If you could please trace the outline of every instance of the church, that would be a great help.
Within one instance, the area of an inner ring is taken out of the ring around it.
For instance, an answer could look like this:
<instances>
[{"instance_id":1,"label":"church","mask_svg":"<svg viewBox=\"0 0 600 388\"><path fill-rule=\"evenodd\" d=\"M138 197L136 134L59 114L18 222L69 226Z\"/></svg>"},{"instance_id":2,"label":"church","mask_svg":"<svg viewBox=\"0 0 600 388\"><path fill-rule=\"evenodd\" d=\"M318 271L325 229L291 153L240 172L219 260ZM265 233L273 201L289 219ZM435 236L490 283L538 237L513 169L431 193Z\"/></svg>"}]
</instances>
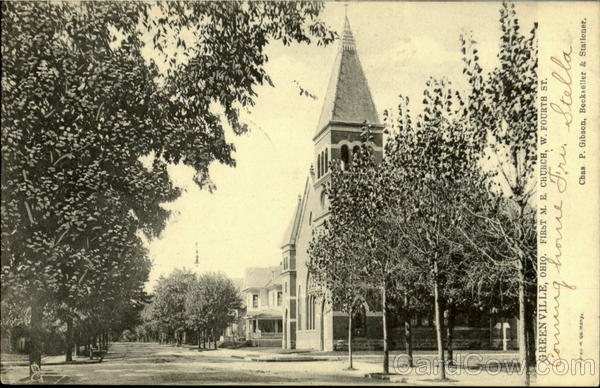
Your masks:
<instances>
[{"instance_id":1,"label":"church","mask_svg":"<svg viewBox=\"0 0 600 388\"><path fill-rule=\"evenodd\" d=\"M360 146L362 129L366 122L371 125L373 133L372 144L377 159L381 160L383 153L383 126L379 119L359 57L349 22L346 17L342 35L317 127L313 137L314 147L314 160L307 177L303 193L300 197L282 244L281 282L283 287L283 331L282 348L308 348L328 351L339 348L338 344L347 342L347 314L333 311L326 301L316 299L307 292L311 287L311 278L307 268L309 257L307 252L313 229L318 228L328 216L328 202L324 190L329 177L329 163L337 161L346 164L350 162L353 154ZM371 311L366 304L356 319L359 338L380 341L381 335L381 312Z\"/></svg>"},{"instance_id":2,"label":"church","mask_svg":"<svg viewBox=\"0 0 600 388\"><path fill-rule=\"evenodd\" d=\"M347 16L318 122L313 136L314 156L303 190L281 244L282 254L280 279L282 290L282 349L312 349L326 351L347 349L347 337L348 319L346 314L335 310L326 301L311 295L311 276L306 266L309 261L308 249L313 230L321 226L329 213L325 187L330 177L329 165L331 161L347 165L360 146L362 128L367 124L371 127L372 135L371 143L376 161L381 161L383 154L383 126L380 120L361 63ZM493 313L475 311L457 315L454 333L454 349L517 349L516 322L513 318L510 323ZM369 300L361 307L352 321L354 350L379 349L383 346L381 306ZM435 349L435 331L432 311L411 317L413 348L418 349ZM393 314L389 318L390 349L404 348L404 334L400 321Z\"/></svg>"}]
</instances>

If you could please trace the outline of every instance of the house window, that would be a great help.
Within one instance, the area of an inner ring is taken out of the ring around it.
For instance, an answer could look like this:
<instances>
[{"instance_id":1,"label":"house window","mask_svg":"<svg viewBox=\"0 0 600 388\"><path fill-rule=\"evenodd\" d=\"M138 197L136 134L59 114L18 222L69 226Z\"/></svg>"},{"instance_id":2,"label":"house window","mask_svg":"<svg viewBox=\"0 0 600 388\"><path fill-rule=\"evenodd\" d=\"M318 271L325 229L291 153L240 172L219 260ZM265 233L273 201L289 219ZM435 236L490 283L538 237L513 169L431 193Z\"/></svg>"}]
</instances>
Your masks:
<instances>
[{"instance_id":1,"label":"house window","mask_svg":"<svg viewBox=\"0 0 600 388\"><path fill-rule=\"evenodd\" d=\"M277 292L277 306L281 306L282 304L282 292Z\"/></svg>"},{"instance_id":2,"label":"house window","mask_svg":"<svg viewBox=\"0 0 600 388\"><path fill-rule=\"evenodd\" d=\"M284 282L284 292L287 293L287 282Z\"/></svg>"},{"instance_id":3,"label":"house window","mask_svg":"<svg viewBox=\"0 0 600 388\"><path fill-rule=\"evenodd\" d=\"M258 305L259 299L257 294L254 294L252 297L252 304L253 308L258 308Z\"/></svg>"}]
</instances>

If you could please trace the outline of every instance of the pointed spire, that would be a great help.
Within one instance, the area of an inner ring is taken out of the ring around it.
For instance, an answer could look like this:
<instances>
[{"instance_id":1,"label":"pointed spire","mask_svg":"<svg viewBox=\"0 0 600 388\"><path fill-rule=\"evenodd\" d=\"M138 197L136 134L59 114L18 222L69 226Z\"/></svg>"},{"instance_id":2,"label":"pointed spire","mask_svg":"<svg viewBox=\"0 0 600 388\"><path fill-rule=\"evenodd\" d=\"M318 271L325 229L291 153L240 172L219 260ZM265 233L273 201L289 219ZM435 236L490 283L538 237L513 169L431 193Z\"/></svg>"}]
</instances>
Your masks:
<instances>
[{"instance_id":1,"label":"pointed spire","mask_svg":"<svg viewBox=\"0 0 600 388\"><path fill-rule=\"evenodd\" d=\"M324 100L320 118L315 137L331 122L351 123L356 124L366 122L370 124L380 124L374 102L362 67L359 58L356 45L347 15L346 14L338 53L335 60L327 91Z\"/></svg>"},{"instance_id":2,"label":"pointed spire","mask_svg":"<svg viewBox=\"0 0 600 388\"><path fill-rule=\"evenodd\" d=\"M344 50L349 50L354 51L356 50L356 46L354 38L351 30L349 21L347 15L345 17L344 27L343 30L341 48Z\"/></svg>"},{"instance_id":3,"label":"pointed spire","mask_svg":"<svg viewBox=\"0 0 600 388\"><path fill-rule=\"evenodd\" d=\"M195 265L198 265L199 263L198 245L198 244L196 241L195 246Z\"/></svg>"}]
</instances>

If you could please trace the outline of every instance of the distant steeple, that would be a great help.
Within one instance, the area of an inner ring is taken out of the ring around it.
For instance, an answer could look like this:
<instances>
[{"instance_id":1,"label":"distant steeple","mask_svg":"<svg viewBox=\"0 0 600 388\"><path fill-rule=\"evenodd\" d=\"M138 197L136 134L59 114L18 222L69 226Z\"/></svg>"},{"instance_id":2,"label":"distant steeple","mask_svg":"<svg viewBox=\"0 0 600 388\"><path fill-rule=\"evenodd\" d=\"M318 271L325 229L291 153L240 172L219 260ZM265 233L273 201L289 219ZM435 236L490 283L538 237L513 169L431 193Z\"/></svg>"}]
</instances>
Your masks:
<instances>
[{"instance_id":1,"label":"distant steeple","mask_svg":"<svg viewBox=\"0 0 600 388\"><path fill-rule=\"evenodd\" d=\"M198 266L199 264L199 259L198 248L198 244L196 241L195 246L195 265Z\"/></svg>"},{"instance_id":2,"label":"distant steeple","mask_svg":"<svg viewBox=\"0 0 600 388\"><path fill-rule=\"evenodd\" d=\"M353 36L349 21L346 15L338 51L325 97L317 129L317 135L331 122L344 123L362 123L366 121L370 124L380 124L375 105L372 98L366 78L359 59L355 40Z\"/></svg>"}]
</instances>

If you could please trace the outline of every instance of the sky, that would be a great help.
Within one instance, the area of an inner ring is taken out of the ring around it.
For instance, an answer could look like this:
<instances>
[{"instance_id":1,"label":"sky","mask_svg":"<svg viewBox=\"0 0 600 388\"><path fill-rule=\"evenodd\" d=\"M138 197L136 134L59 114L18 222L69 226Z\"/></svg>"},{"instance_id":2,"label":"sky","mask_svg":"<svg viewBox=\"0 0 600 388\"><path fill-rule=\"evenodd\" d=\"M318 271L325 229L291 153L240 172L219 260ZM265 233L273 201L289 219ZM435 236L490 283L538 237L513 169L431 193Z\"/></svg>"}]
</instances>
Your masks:
<instances>
[{"instance_id":1,"label":"sky","mask_svg":"<svg viewBox=\"0 0 600 388\"><path fill-rule=\"evenodd\" d=\"M268 63L265 68L274 81L275 87L266 86L257 88L256 106L241 118L252 128L249 133L238 137L228 132L227 139L235 144L237 166L233 168L214 163L210 167L211 178L218 188L213 194L198 188L192 181L192 169L181 165L168 167L174 183L185 190L178 200L163 206L173 212L161 237L150 242L148 246L153 266L147 288L150 292L158 277L169 273L176 268L187 268L199 273L218 271L232 277L243 277L245 268L279 265L281 258L281 241L303 188L313 157L313 138L337 48L337 42L326 47L298 44L286 47L276 42L267 47ZM500 35L499 20L500 2L397 3L385 2L326 2L323 18L331 27L341 33L346 11L356 42L359 56L380 117L384 109L394 109L399 94L410 96L412 110L418 113L426 80L430 77L447 77L457 88L464 88L459 36L463 32L471 31L479 46L481 64L484 70L490 70L495 64ZM522 31L530 31L535 18L537 3L516 3ZM316 100L300 95L295 81L316 96ZM199 265L194 265L196 242L198 247Z\"/></svg>"}]
</instances>

